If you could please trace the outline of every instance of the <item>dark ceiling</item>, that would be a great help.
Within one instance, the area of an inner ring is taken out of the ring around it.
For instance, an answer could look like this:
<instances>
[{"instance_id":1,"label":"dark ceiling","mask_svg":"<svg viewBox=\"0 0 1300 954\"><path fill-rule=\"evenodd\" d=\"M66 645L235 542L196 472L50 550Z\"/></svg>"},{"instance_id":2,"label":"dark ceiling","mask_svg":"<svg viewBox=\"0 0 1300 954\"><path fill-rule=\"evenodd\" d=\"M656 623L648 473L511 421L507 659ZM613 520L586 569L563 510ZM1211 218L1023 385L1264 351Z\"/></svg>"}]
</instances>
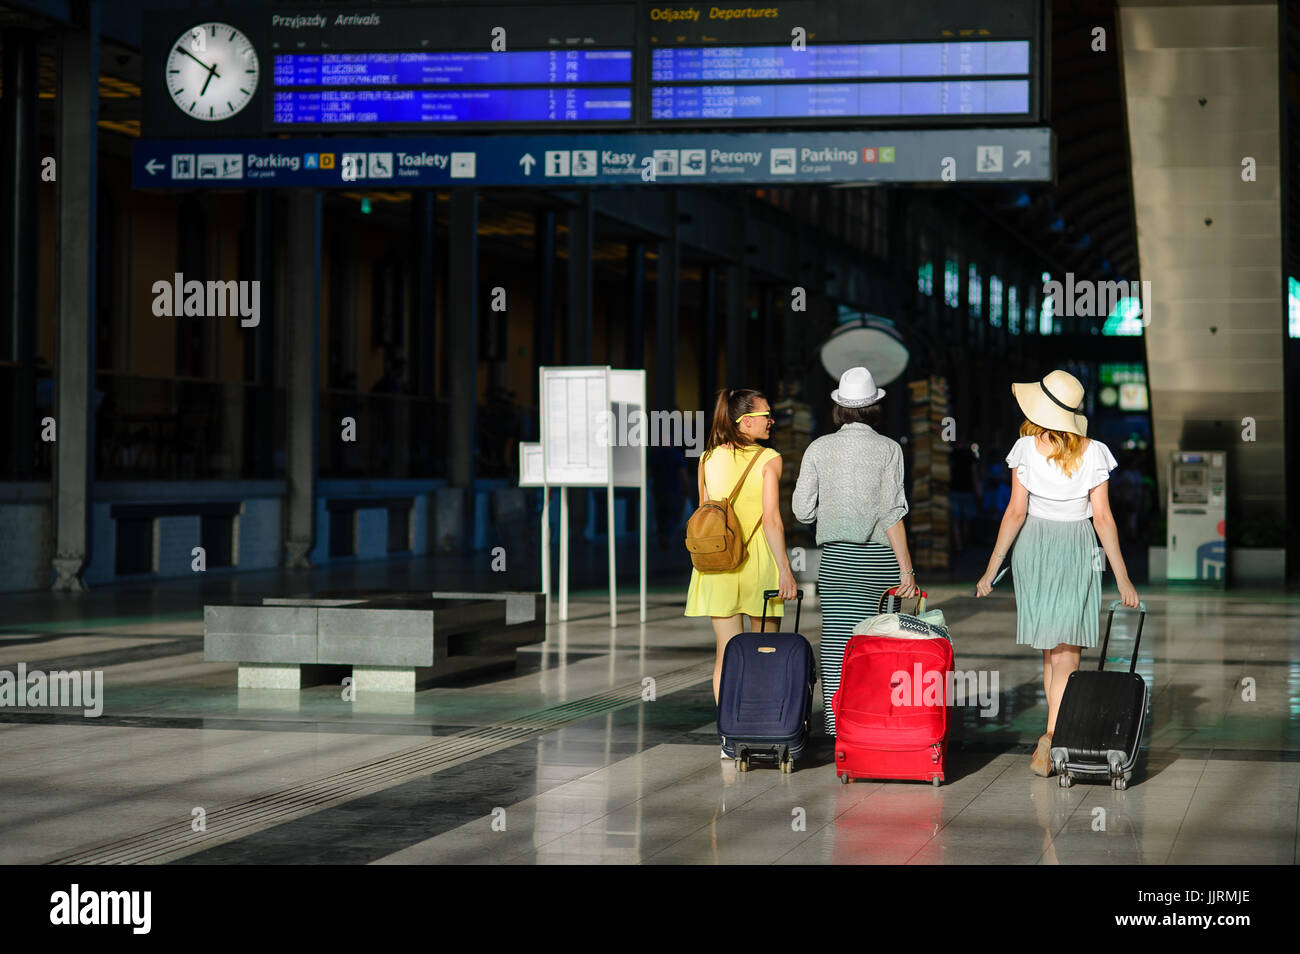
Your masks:
<instances>
[{"instance_id":1,"label":"dark ceiling","mask_svg":"<svg viewBox=\"0 0 1300 954\"><path fill-rule=\"evenodd\" d=\"M1012 187L975 202L1034 245L1046 258L1056 260L1064 271L1112 279L1138 280L1139 272L1125 108L1121 83L1121 57L1116 29L1117 13L1114 0L1058 0L1051 4L1050 120L1055 134L1057 185L1039 189ZM1093 31L1100 27L1105 31L1105 52L1093 51Z\"/></svg>"}]
</instances>

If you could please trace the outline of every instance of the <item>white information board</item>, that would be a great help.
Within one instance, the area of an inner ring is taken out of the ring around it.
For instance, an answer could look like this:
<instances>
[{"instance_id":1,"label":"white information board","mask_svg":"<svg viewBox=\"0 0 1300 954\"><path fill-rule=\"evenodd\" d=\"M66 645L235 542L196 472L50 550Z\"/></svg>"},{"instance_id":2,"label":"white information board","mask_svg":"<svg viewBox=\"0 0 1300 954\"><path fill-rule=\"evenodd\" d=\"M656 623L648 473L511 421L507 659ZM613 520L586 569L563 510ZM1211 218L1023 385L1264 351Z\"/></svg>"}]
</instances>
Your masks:
<instances>
[{"instance_id":1,"label":"white information board","mask_svg":"<svg viewBox=\"0 0 1300 954\"><path fill-rule=\"evenodd\" d=\"M540 387L542 409L541 436L544 449L545 482L549 485L582 487L605 486L609 483L610 447L599 440L601 415L609 412L609 368L605 366L584 367L542 367Z\"/></svg>"},{"instance_id":2,"label":"white information board","mask_svg":"<svg viewBox=\"0 0 1300 954\"><path fill-rule=\"evenodd\" d=\"M539 442L519 442L519 462L520 468L519 487L544 487L545 477L543 455L543 445Z\"/></svg>"},{"instance_id":3,"label":"white information board","mask_svg":"<svg viewBox=\"0 0 1300 954\"><path fill-rule=\"evenodd\" d=\"M608 536L609 604L611 628L617 626L615 486L639 489L639 616L642 623L646 621L647 438L631 443L628 421L646 414L646 372L642 369L612 369L607 366L541 367L539 369L541 442L520 444L520 486L543 486L542 531L542 589L546 595L548 623L551 588L550 545L550 489L560 492L559 621L568 620L569 521L567 487L605 487Z\"/></svg>"}]
</instances>

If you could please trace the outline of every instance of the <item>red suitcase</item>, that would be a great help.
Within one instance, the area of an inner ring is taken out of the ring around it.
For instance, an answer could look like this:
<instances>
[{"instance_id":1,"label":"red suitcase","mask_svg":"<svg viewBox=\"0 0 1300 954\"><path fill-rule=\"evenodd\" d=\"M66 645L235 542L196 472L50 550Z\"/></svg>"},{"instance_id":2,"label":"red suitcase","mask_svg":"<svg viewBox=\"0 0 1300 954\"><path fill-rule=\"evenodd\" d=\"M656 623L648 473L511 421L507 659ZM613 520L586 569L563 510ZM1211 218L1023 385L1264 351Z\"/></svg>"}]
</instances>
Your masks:
<instances>
[{"instance_id":1,"label":"red suitcase","mask_svg":"<svg viewBox=\"0 0 1300 954\"><path fill-rule=\"evenodd\" d=\"M949 722L948 709L949 676L953 667L952 642L942 637L916 638L860 634L852 637L845 648L840 685L832 699L836 728L835 767L842 784L854 778L930 780L937 787L944 779L944 763Z\"/></svg>"}]
</instances>

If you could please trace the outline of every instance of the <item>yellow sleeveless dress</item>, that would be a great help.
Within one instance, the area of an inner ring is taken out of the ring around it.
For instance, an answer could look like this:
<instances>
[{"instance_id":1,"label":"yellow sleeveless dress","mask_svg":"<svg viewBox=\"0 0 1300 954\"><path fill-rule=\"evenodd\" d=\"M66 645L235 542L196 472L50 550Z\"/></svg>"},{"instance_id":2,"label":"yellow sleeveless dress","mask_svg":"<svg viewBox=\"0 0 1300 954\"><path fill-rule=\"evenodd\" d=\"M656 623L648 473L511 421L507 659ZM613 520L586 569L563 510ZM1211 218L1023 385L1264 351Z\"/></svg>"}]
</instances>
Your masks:
<instances>
[{"instance_id":1,"label":"yellow sleeveless dress","mask_svg":"<svg viewBox=\"0 0 1300 954\"><path fill-rule=\"evenodd\" d=\"M762 527L760 525L748 542L746 558L735 570L719 573L701 573L693 568L687 598L685 617L730 617L742 613L757 618L763 613L763 591L778 589L779 571ZM757 459L732 504L744 534L749 535L762 515L763 469L769 461L780 456L776 450L755 445L733 451L725 447L717 448L701 459L706 489L710 499L719 499L730 492L756 454ZM783 603L779 598L768 601L767 614L776 617L783 617Z\"/></svg>"}]
</instances>

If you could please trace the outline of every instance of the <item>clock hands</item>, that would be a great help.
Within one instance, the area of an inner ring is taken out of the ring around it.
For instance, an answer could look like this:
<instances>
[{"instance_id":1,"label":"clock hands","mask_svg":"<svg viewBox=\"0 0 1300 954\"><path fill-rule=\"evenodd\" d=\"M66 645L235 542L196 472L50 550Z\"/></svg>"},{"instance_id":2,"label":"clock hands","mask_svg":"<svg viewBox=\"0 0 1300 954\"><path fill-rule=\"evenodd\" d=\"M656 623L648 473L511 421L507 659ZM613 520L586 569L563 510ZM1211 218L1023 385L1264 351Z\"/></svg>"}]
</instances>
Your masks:
<instances>
[{"instance_id":1,"label":"clock hands","mask_svg":"<svg viewBox=\"0 0 1300 954\"><path fill-rule=\"evenodd\" d=\"M201 60L183 46L177 46L176 49L193 59L206 69L208 70L208 76L199 95L204 95L210 82L213 77L220 78L220 74L217 71L216 65L208 65Z\"/></svg>"}]
</instances>

